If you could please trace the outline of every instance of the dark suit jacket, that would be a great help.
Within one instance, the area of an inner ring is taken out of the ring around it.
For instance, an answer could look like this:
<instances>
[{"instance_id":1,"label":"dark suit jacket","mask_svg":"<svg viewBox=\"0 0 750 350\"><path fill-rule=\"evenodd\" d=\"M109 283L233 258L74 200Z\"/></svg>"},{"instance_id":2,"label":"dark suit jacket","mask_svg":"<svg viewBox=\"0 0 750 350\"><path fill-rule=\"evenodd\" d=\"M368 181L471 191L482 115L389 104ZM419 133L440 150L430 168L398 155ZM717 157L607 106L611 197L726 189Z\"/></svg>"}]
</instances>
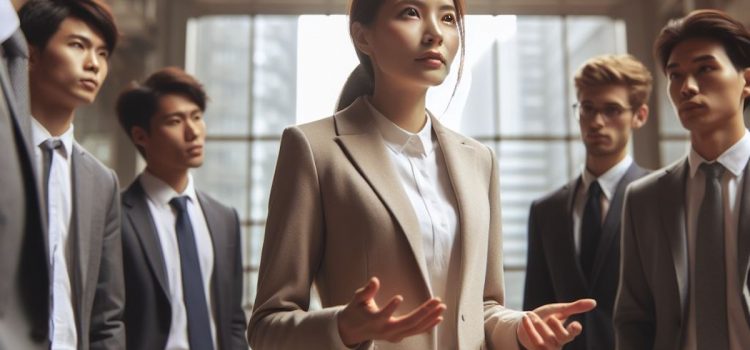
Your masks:
<instances>
[{"instance_id":1,"label":"dark suit jacket","mask_svg":"<svg viewBox=\"0 0 750 350\"><path fill-rule=\"evenodd\" d=\"M623 216L622 243L621 283L618 291L614 319L617 349L626 350L659 349L681 349L687 320L688 296L688 257L686 237L685 191L689 166L686 158L631 184L626 193ZM741 197L739 226L737 231L738 271L747 271L750 252L750 196L750 167L746 166L743 176L743 187L738 193ZM743 293L742 287L746 280L744 272L737 275L740 287L735 293Z\"/></svg>"},{"instance_id":2,"label":"dark suit jacket","mask_svg":"<svg viewBox=\"0 0 750 350\"><path fill-rule=\"evenodd\" d=\"M5 70L7 63L0 46L0 349L48 349L49 292L48 257L45 245L46 221L42 214L43 203L40 196L31 146L31 123L28 111L28 79L25 65L9 67L10 77ZM29 57L23 36L19 30L14 33L12 38L19 46L21 57Z\"/></svg>"},{"instance_id":3,"label":"dark suit jacket","mask_svg":"<svg viewBox=\"0 0 750 350\"><path fill-rule=\"evenodd\" d=\"M580 349L605 350L614 348L614 331L612 323L613 306L618 284L619 270L619 242L620 222L625 189L633 181L647 174L646 170L633 163L618 183L606 217L594 264L592 281L587 281L581 269L574 243L573 207L577 191L582 182L580 177L545 197L532 203L530 212L528 237L529 241L524 302L524 310L530 310L549 303L568 302L583 298L594 298L597 302L597 308L576 319L583 324L583 333L572 342L566 345L564 349Z\"/></svg>"},{"instance_id":4,"label":"dark suit jacket","mask_svg":"<svg viewBox=\"0 0 750 350\"><path fill-rule=\"evenodd\" d=\"M170 295L164 260L154 221L149 210L145 193L138 178L122 193L123 215L122 225L127 301L125 315L128 348L136 350L165 349L169 334L171 319ZM214 251L214 269L211 284L211 295L216 326L218 349L232 350L247 349L248 345L245 339L246 319L241 303L242 297L242 271L239 223L236 211L221 204L202 192L197 191L197 196L204 214L213 243Z\"/></svg>"},{"instance_id":5,"label":"dark suit jacket","mask_svg":"<svg viewBox=\"0 0 750 350\"><path fill-rule=\"evenodd\" d=\"M73 305L78 333L78 350L97 349L121 349L125 347L125 332L123 318L125 298L120 227L120 216L119 187L115 173L101 163L92 155L75 143L72 154L72 176L73 210L71 221L71 233L68 244L72 252L68 267L72 270L71 277L71 286L74 297Z\"/></svg>"}]
</instances>

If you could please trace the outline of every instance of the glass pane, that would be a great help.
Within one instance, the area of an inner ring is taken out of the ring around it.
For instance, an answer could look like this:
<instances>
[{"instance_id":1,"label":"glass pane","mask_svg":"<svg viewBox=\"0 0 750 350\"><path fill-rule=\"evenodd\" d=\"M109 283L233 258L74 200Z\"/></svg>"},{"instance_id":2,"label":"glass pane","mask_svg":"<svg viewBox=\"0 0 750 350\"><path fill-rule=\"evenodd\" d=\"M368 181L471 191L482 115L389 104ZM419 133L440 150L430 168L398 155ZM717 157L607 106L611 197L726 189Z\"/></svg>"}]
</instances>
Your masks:
<instances>
[{"instance_id":1,"label":"glass pane","mask_svg":"<svg viewBox=\"0 0 750 350\"><path fill-rule=\"evenodd\" d=\"M568 102L566 94L567 74L563 69L565 60L562 44L562 20L558 17L529 17L518 17L515 34L499 44L499 58L497 64L499 71L500 133L504 135L564 135L568 133L568 123L566 114Z\"/></svg>"},{"instance_id":2,"label":"glass pane","mask_svg":"<svg viewBox=\"0 0 750 350\"><path fill-rule=\"evenodd\" d=\"M249 135L250 73L251 17L245 16L210 16L190 20L188 29L187 62L187 70L195 75L204 86L209 97L206 113L208 131L209 135Z\"/></svg>"},{"instance_id":3,"label":"glass pane","mask_svg":"<svg viewBox=\"0 0 750 350\"><path fill-rule=\"evenodd\" d=\"M335 109L338 97L346 79L359 62L355 53L349 34L347 17L340 15L328 16L311 15L299 17L298 45L299 55L291 57L296 61L298 72L296 79L298 97L296 101L297 113L297 122L301 123L331 116ZM294 108L294 100L290 100L292 106Z\"/></svg>"},{"instance_id":4,"label":"glass pane","mask_svg":"<svg viewBox=\"0 0 750 350\"><path fill-rule=\"evenodd\" d=\"M297 92L297 52L298 48L297 33L298 16L257 16L254 23L255 37L255 45L253 53L253 117L252 126L254 135L280 135L284 128L295 123Z\"/></svg>"},{"instance_id":5,"label":"glass pane","mask_svg":"<svg viewBox=\"0 0 750 350\"><path fill-rule=\"evenodd\" d=\"M499 144L498 158L500 171L500 181L502 213L504 260L506 268L522 268L526 262L526 251L527 241L526 237L529 207L532 200L538 198L568 181L570 162L568 158L570 143L559 141L548 142L532 141L506 141Z\"/></svg>"},{"instance_id":6,"label":"glass pane","mask_svg":"<svg viewBox=\"0 0 750 350\"><path fill-rule=\"evenodd\" d=\"M249 173L248 156L249 152L247 143L236 141L231 142L223 141L208 140L206 144L206 151L204 165L193 172L198 188L205 191L224 204L235 208L241 220L246 220L248 211L246 192L248 194L248 177Z\"/></svg>"},{"instance_id":7,"label":"glass pane","mask_svg":"<svg viewBox=\"0 0 750 350\"><path fill-rule=\"evenodd\" d=\"M251 220L265 221L267 213L268 199L269 194L275 168L280 142L278 141L258 141L252 143L252 164L251 193L250 191L252 209L251 216Z\"/></svg>"}]
</instances>

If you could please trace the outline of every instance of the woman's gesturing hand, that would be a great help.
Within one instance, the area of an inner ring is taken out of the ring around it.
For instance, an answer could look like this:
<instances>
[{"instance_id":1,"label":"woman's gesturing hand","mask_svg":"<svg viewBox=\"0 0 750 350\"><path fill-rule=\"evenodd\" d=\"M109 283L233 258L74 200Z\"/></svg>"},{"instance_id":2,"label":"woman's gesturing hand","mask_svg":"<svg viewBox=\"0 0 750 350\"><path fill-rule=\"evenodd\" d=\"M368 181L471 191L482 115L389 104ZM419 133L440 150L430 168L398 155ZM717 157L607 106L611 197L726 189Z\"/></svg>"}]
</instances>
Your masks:
<instances>
[{"instance_id":1,"label":"woman's gesturing hand","mask_svg":"<svg viewBox=\"0 0 750 350\"><path fill-rule=\"evenodd\" d=\"M402 296L396 295L382 308L378 306L374 299L380 287L380 282L376 277L372 277L366 285L356 291L352 300L338 315L338 329L343 343L350 347L370 340L385 340L391 342L398 342L407 337L429 331L443 320L442 314L447 307L438 298L432 298L408 313L401 316L392 316L403 300Z\"/></svg>"}]
</instances>

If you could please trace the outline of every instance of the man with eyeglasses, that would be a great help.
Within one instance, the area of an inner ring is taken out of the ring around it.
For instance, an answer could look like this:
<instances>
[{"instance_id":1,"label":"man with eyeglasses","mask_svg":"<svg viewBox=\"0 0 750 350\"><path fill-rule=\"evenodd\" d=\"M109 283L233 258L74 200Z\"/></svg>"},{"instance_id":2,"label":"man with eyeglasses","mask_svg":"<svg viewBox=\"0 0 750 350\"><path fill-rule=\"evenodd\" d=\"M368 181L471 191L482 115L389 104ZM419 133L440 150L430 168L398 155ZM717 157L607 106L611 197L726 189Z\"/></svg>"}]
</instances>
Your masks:
<instances>
[{"instance_id":1,"label":"man with eyeglasses","mask_svg":"<svg viewBox=\"0 0 750 350\"><path fill-rule=\"evenodd\" d=\"M559 189L532 203L529 216L527 269L524 297L524 310L530 310L549 303L574 301L584 297L597 299L597 308L576 318L583 326L583 333L563 349L614 349L614 332L612 324L612 314L619 278L619 242L620 220L625 188L634 180L647 174L646 170L635 164L629 153L628 145L631 133L646 123L649 111L647 103L652 87L652 76L643 64L630 55L606 55L591 58L576 72L575 81L578 102L575 106L575 113L586 150L586 163L581 175Z\"/></svg>"}]
</instances>

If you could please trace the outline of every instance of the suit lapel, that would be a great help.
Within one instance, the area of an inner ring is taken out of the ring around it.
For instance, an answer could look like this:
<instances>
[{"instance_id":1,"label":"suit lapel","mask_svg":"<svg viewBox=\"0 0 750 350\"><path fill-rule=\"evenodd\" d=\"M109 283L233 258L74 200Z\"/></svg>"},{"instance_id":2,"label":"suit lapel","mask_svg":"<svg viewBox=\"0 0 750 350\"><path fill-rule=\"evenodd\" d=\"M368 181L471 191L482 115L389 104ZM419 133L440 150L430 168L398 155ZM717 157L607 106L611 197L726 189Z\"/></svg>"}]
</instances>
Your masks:
<instances>
[{"instance_id":1,"label":"suit lapel","mask_svg":"<svg viewBox=\"0 0 750 350\"><path fill-rule=\"evenodd\" d=\"M94 208L101 203L95 203L93 196L97 189L88 163L84 158L88 156L80 150L74 142L72 156L72 172L73 182L72 191L75 195L73 197L73 212L71 226L72 227L70 239L74 244L75 249L72 260L76 268L75 272L78 282L79 292L85 291L88 270L90 251L90 245L92 241L92 237L91 233L92 229L91 224L94 213Z\"/></svg>"},{"instance_id":2,"label":"suit lapel","mask_svg":"<svg viewBox=\"0 0 750 350\"><path fill-rule=\"evenodd\" d=\"M146 194L142 187L138 178L137 178L124 194L123 199L123 217L130 222L134 229L135 234L140 242L150 267L165 297L171 301L166 272L166 268L161 246L156 228L147 203Z\"/></svg>"},{"instance_id":3,"label":"suit lapel","mask_svg":"<svg viewBox=\"0 0 750 350\"><path fill-rule=\"evenodd\" d=\"M223 254L227 252L226 247L230 244L227 240L229 231L227 223L209 202L205 197L202 192L196 191L197 196L201 206L212 241L214 253L214 266L211 284L212 295L211 298L214 303L214 311L216 312L217 332L217 337L222 340L221 331L230 325L220 323L224 318L223 312L225 311L224 305L230 302L230 295L225 295L225 285L231 278L231 271L234 271L234 267L229 264L234 261Z\"/></svg>"},{"instance_id":4,"label":"suit lapel","mask_svg":"<svg viewBox=\"0 0 750 350\"><path fill-rule=\"evenodd\" d=\"M563 211L557 211L560 215L558 220L564 224L562 233L554 236L560 241L552 242L553 247L558 246L563 248L559 250L555 249L557 257L551 261L563 259L561 266L575 266L574 274L579 286L582 286L583 291L574 295L586 295L585 291L588 290L589 283L586 279L581 266L579 256L576 252L575 243L575 228L573 218L576 194L578 193L579 188L583 183L580 176L572 181L563 188L563 194L565 201L565 206Z\"/></svg>"},{"instance_id":5,"label":"suit lapel","mask_svg":"<svg viewBox=\"0 0 750 350\"><path fill-rule=\"evenodd\" d=\"M485 245L477 247L471 243L487 241L471 238L480 232L473 226L486 218L476 217L475 211L471 210L478 193L486 193L477 188L475 177L479 169L476 157L476 150L471 146L453 136L436 118L430 115L435 133L440 147L457 205L459 231L453 245L460 244L460 277L462 281L461 286L468 286L467 280L472 273L469 268L476 265L466 261L482 254L477 254L477 249L486 249ZM465 295L463 289L458 296Z\"/></svg>"},{"instance_id":6,"label":"suit lapel","mask_svg":"<svg viewBox=\"0 0 750 350\"><path fill-rule=\"evenodd\" d=\"M686 180L688 168L687 158L667 169L665 174L659 179L659 187L661 191L659 196L662 226L670 247L681 305L681 315L685 316L685 308L687 304L688 282L688 259L686 233L685 192Z\"/></svg>"},{"instance_id":7,"label":"suit lapel","mask_svg":"<svg viewBox=\"0 0 750 350\"><path fill-rule=\"evenodd\" d=\"M416 262L420 269L424 284L432 296L422 243L422 233L413 209L390 158L382 138L372 120L373 117L364 101L360 98L347 108L334 116L338 136L334 139L339 144L362 176L369 184L401 227L414 255Z\"/></svg>"},{"instance_id":8,"label":"suit lapel","mask_svg":"<svg viewBox=\"0 0 750 350\"><path fill-rule=\"evenodd\" d=\"M618 183L603 224L602 235L599 242L593 268L592 280L589 287L591 287L595 284L603 267L605 259L612 253L610 248L618 235L619 231L625 190L630 183L642 176L646 172L633 162L626 172Z\"/></svg>"},{"instance_id":9,"label":"suit lapel","mask_svg":"<svg viewBox=\"0 0 750 350\"><path fill-rule=\"evenodd\" d=\"M737 250L738 248L737 263L738 279L740 290L739 292L742 293L742 289L745 283L748 272L750 249L750 161L745 167L743 177L742 193L740 193L741 199L739 210L739 223L737 233Z\"/></svg>"}]
</instances>

